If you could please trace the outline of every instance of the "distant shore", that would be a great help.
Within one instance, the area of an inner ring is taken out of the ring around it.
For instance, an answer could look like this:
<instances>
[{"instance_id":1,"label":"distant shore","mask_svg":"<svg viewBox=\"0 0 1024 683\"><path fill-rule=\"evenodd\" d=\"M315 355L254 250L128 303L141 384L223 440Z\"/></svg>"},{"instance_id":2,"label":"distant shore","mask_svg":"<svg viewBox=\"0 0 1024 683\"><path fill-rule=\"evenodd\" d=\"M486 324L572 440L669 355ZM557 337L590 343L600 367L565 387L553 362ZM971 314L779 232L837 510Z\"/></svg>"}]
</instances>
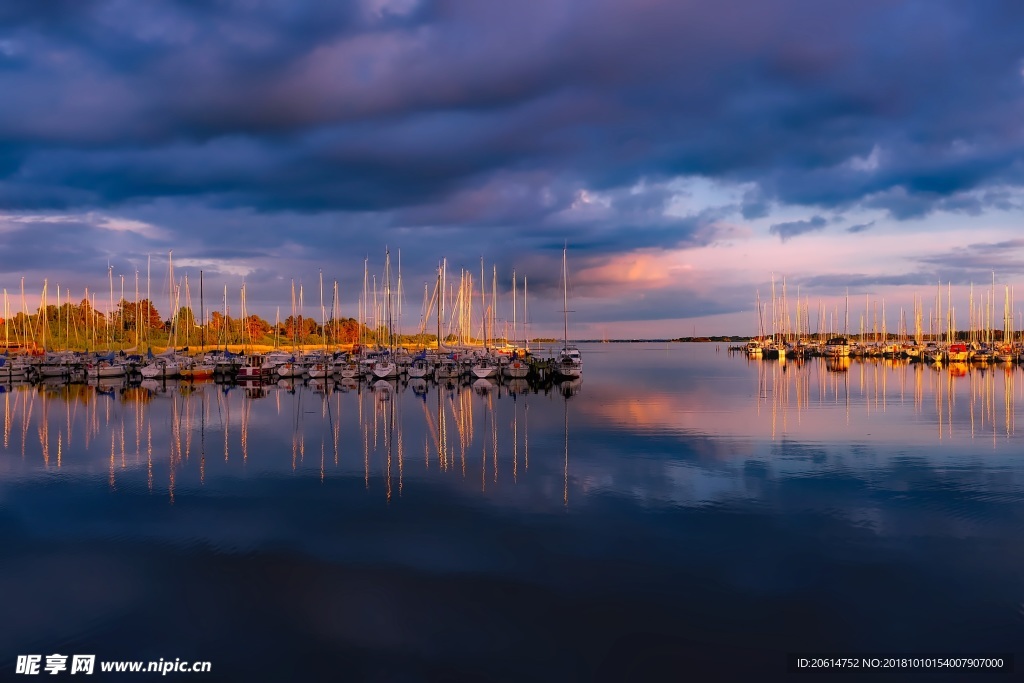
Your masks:
<instances>
[{"instance_id":1,"label":"distant shore","mask_svg":"<svg viewBox=\"0 0 1024 683\"><path fill-rule=\"evenodd\" d=\"M573 341L573 343L677 343L683 342L706 343L714 343L747 342L752 338L748 336L723 336L699 337L688 337L653 339L582 339Z\"/></svg>"}]
</instances>

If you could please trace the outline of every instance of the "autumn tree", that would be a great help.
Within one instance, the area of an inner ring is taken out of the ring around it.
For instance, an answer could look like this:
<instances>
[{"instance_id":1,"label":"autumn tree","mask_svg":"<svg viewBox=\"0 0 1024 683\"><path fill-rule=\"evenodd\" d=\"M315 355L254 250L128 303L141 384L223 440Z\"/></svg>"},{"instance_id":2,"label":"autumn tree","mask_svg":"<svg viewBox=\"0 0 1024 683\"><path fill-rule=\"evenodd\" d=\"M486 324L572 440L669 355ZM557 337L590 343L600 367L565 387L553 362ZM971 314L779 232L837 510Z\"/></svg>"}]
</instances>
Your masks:
<instances>
[{"instance_id":1,"label":"autumn tree","mask_svg":"<svg viewBox=\"0 0 1024 683\"><path fill-rule=\"evenodd\" d=\"M178 329L182 331L190 331L196 327L197 323L193 312L190 307L183 307L178 310L175 324Z\"/></svg>"},{"instance_id":2,"label":"autumn tree","mask_svg":"<svg viewBox=\"0 0 1024 683\"><path fill-rule=\"evenodd\" d=\"M256 315L251 315L244 319L244 330L249 340L257 340L269 333L272 327L268 322Z\"/></svg>"},{"instance_id":3,"label":"autumn tree","mask_svg":"<svg viewBox=\"0 0 1024 683\"><path fill-rule=\"evenodd\" d=\"M123 330L150 329L160 329L164 324L158 311L147 298L136 302L130 302L122 298L117 307L117 314Z\"/></svg>"}]
</instances>

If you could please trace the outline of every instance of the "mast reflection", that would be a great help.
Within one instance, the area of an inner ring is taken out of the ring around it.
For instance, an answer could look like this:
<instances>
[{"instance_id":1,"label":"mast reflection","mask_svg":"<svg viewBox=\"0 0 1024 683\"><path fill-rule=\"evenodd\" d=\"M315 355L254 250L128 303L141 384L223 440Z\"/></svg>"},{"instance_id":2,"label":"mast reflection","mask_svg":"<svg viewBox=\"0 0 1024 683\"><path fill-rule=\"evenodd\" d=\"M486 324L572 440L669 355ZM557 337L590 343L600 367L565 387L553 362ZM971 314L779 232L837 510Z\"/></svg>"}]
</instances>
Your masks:
<instances>
[{"instance_id":1,"label":"mast reflection","mask_svg":"<svg viewBox=\"0 0 1024 683\"><path fill-rule=\"evenodd\" d=\"M522 380L506 382L463 382L454 381L389 382L311 385L298 381L237 387L206 382L147 381L113 387L52 385L14 389L3 396L5 446L22 449L26 467L62 467L87 471L98 456L104 463L109 487L116 491L125 478L139 477L148 491L163 494L173 504L183 492L210 484L210 477L256 466L259 472L283 469L328 479L334 471L349 477L358 467L367 491L373 478L381 476L385 501L400 500L409 484L448 480L453 483L472 479L469 453L480 454L478 491L496 496L523 481L530 470L530 407L537 394L549 392L562 398L562 505L568 505L569 401L581 391L580 379L538 388ZM410 467L406 450L410 438L424 443L423 465ZM362 440L362 467L340 456L353 438ZM306 443L314 438L320 441L320 459L305 464ZM223 457L209 459L211 428Z\"/></svg>"},{"instance_id":2,"label":"mast reflection","mask_svg":"<svg viewBox=\"0 0 1024 683\"><path fill-rule=\"evenodd\" d=\"M922 418L931 420L935 441L946 441L963 432L973 437L986 433L994 438L1001 435L1007 438L1015 433L1015 366L1011 364L990 365L953 362L945 364L912 363L904 359L872 358L812 358L800 365L758 362L754 410L760 416L764 407L769 408L767 429L772 439L794 431L789 418L794 415L797 430L803 426L804 411L810 407L811 382L816 382L818 408L842 408L847 427L856 423L852 413L856 407L863 416L865 432L873 419L882 419L892 405L903 406Z\"/></svg>"}]
</instances>

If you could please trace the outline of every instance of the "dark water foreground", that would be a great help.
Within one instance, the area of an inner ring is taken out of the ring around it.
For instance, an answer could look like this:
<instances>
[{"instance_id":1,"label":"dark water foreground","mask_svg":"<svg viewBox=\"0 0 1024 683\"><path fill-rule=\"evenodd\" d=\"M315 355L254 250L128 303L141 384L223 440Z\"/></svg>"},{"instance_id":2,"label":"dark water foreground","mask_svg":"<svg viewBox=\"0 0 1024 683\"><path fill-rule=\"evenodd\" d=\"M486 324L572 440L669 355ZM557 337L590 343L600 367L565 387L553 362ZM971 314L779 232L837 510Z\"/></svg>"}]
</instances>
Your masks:
<instances>
[{"instance_id":1,"label":"dark water foreground","mask_svg":"<svg viewBox=\"0 0 1024 683\"><path fill-rule=\"evenodd\" d=\"M0 461L0 672L5 680L33 680L14 673L17 654L92 653L100 660L210 660L212 673L168 674L176 680L512 681L641 680L1011 680L1011 674L969 672L789 674L787 652L952 654L1017 653L1017 676L1024 667L1024 442L1014 423L1024 400L1024 376L1018 368L955 370L877 363L833 367L745 361L711 345L600 344L587 348L584 382L535 394L527 385L312 386L288 383L261 388L166 384L134 388L5 386ZM147 680L160 674L97 674L90 679Z\"/></svg>"}]
</instances>

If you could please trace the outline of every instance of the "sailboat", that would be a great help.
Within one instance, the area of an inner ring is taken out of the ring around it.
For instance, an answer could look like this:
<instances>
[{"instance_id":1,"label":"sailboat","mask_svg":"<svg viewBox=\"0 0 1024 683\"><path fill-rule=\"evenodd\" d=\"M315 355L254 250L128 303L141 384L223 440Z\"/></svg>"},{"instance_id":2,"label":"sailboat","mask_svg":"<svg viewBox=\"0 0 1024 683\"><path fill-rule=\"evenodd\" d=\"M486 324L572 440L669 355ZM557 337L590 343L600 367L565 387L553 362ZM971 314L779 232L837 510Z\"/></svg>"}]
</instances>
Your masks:
<instances>
[{"instance_id":1,"label":"sailboat","mask_svg":"<svg viewBox=\"0 0 1024 683\"><path fill-rule=\"evenodd\" d=\"M108 354L96 354L86 365L86 378L95 379L115 377L122 377L127 374L127 366L125 362L114 354L112 350L113 346L113 322L114 316L112 266L108 266L108 275L110 290L110 300L107 317L107 334Z\"/></svg>"},{"instance_id":2,"label":"sailboat","mask_svg":"<svg viewBox=\"0 0 1024 683\"><path fill-rule=\"evenodd\" d=\"M519 348L514 345L512 357L509 363L503 367L503 374L507 377L513 379L520 379L525 378L529 375L530 368ZM517 296L516 278L515 271L513 271L512 294L513 292L513 338L514 344L517 340L516 333L517 329L516 320Z\"/></svg>"},{"instance_id":3,"label":"sailboat","mask_svg":"<svg viewBox=\"0 0 1024 683\"><path fill-rule=\"evenodd\" d=\"M581 377L583 363L581 354L578 347L568 345L567 322L568 317L567 300L567 248L563 247L563 307L564 323L563 346L556 359L555 372L562 377L573 379Z\"/></svg>"},{"instance_id":4,"label":"sailboat","mask_svg":"<svg viewBox=\"0 0 1024 683\"><path fill-rule=\"evenodd\" d=\"M311 380L324 380L333 374L334 370L334 362L328 351L327 338L326 331L327 327L326 318L326 310L324 305L323 292L323 279L321 270L319 278L320 303L321 311L321 335L323 343L323 348L317 352L311 357L313 361L306 369L306 373Z\"/></svg>"},{"instance_id":5,"label":"sailboat","mask_svg":"<svg viewBox=\"0 0 1024 683\"><path fill-rule=\"evenodd\" d=\"M396 378L399 374L397 365L394 360L395 356L394 341L393 312L391 285L390 252L386 249L385 270L385 284L386 328L390 348L379 353L370 369L372 377L381 380Z\"/></svg>"},{"instance_id":6,"label":"sailboat","mask_svg":"<svg viewBox=\"0 0 1024 683\"><path fill-rule=\"evenodd\" d=\"M208 353L200 357L185 358L179 372L182 377L193 381L213 378L216 365L212 357ZM205 353L205 336L206 324L205 315L203 271L200 271L200 312L201 348ZM190 297L187 303L191 308ZM187 277L186 279L186 292L187 288Z\"/></svg>"},{"instance_id":7,"label":"sailboat","mask_svg":"<svg viewBox=\"0 0 1024 683\"><path fill-rule=\"evenodd\" d=\"M306 372L306 368L300 359L296 350L297 346L299 323L298 325L299 318L297 312L294 279L291 280L291 315L289 319L291 336L291 353L285 358L283 362L277 364L275 370L278 375L283 378L289 378L300 377Z\"/></svg>"},{"instance_id":8,"label":"sailboat","mask_svg":"<svg viewBox=\"0 0 1024 683\"><path fill-rule=\"evenodd\" d=\"M168 252L168 274L169 292L170 320L172 328L169 332L169 345L165 351L158 356L154 355L151 350L147 352L148 362L139 369L143 379L164 379L176 377L180 374L180 366L174 350L176 339L177 328L174 324L177 313L175 297L176 290L173 273L172 252Z\"/></svg>"},{"instance_id":9,"label":"sailboat","mask_svg":"<svg viewBox=\"0 0 1024 683\"><path fill-rule=\"evenodd\" d=\"M472 375L479 379L486 379L494 377L499 374L499 366L492 357L491 351L488 344L488 325L490 316L493 312L493 308L488 309L485 286L483 257L481 259L481 314L483 350L477 354L477 358L470 368Z\"/></svg>"},{"instance_id":10,"label":"sailboat","mask_svg":"<svg viewBox=\"0 0 1024 683\"><path fill-rule=\"evenodd\" d=\"M249 325L249 318L246 306L246 285L243 280L241 291L241 328L244 354L243 361L236 374L237 380L261 380L273 374L273 367L266 363L266 359L262 354L250 352L251 336Z\"/></svg>"}]
</instances>

